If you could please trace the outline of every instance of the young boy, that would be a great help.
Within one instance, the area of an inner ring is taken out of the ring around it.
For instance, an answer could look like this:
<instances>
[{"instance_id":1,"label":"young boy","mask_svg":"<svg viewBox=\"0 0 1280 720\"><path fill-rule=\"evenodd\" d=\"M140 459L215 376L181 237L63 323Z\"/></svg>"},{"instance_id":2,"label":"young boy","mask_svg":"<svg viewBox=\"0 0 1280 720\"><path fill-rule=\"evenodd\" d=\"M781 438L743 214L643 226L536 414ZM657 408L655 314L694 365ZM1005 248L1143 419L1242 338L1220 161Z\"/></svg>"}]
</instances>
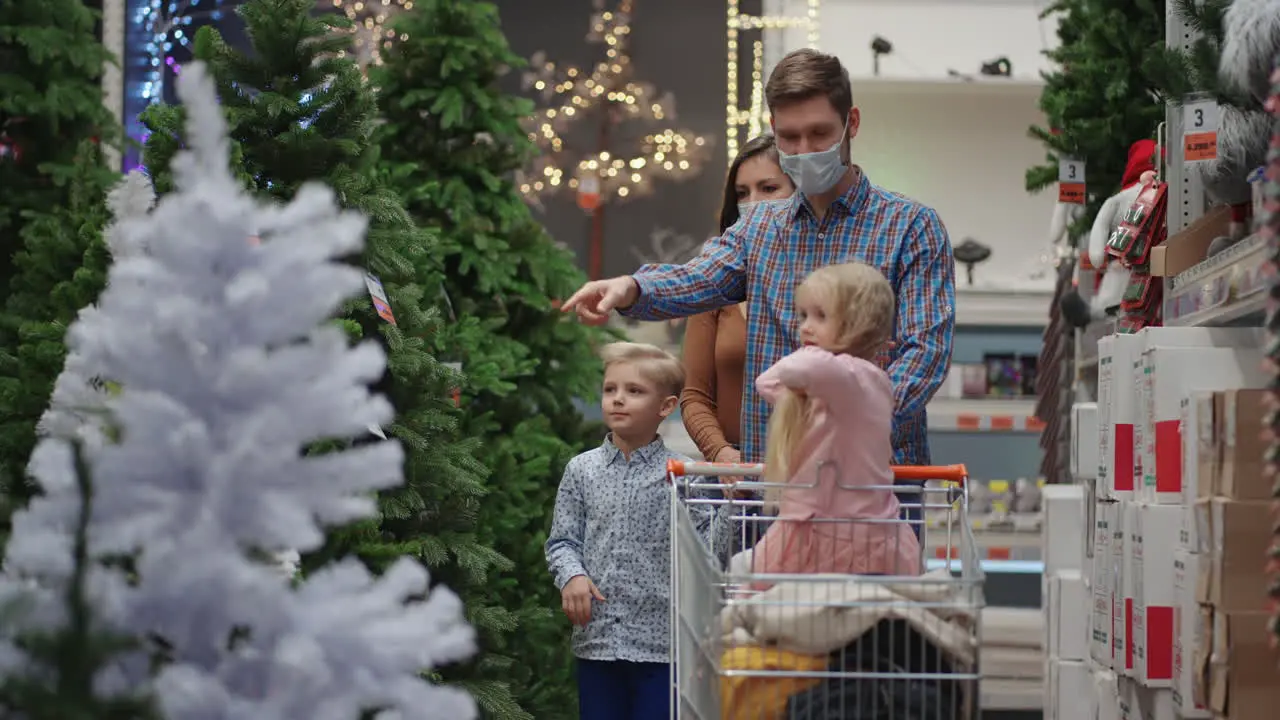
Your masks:
<instances>
[{"instance_id":1,"label":"young boy","mask_svg":"<svg viewBox=\"0 0 1280 720\"><path fill-rule=\"evenodd\" d=\"M672 695L670 672L670 507L672 490L666 474L669 458L687 459L667 449L657 431L662 422L676 409L685 378L679 360L653 345L615 342L602 349L605 371L602 392L602 412L610 432L601 446L573 458L567 465L557 495L552 526L545 549L549 569L562 595L562 608L574 626L572 644L577 663L580 720L668 720ZM704 539L728 543L728 523L712 504L690 504L690 511Z\"/></svg>"}]
</instances>

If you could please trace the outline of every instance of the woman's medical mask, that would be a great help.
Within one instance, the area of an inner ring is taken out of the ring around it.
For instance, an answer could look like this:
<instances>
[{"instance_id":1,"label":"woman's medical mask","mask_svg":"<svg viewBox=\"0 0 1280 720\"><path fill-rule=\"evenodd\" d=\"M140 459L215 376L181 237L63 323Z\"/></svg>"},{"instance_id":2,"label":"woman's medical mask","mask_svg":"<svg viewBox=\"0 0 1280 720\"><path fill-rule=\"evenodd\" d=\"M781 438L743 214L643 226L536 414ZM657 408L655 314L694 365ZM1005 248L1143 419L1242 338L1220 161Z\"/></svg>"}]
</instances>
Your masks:
<instances>
[{"instance_id":1,"label":"woman's medical mask","mask_svg":"<svg viewBox=\"0 0 1280 720\"><path fill-rule=\"evenodd\" d=\"M847 135L847 123L837 142L827 150L800 154L788 154L778 149L780 165L783 170L792 180L798 190L808 196L818 195L827 192L837 185L847 169L841 157L841 147Z\"/></svg>"},{"instance_id":2,"label":"woman's medical mask","mask_svg":"<svg viewBox=\"0 0 1280 720\"><path fill-rule=\"evenodd\" d=\"M763 200L747 202L738 202L739 218L745 218L758 206L772 206L779 207L790 201L790 197L784 198L774 198Z\"/></svg>"}]
</instances>

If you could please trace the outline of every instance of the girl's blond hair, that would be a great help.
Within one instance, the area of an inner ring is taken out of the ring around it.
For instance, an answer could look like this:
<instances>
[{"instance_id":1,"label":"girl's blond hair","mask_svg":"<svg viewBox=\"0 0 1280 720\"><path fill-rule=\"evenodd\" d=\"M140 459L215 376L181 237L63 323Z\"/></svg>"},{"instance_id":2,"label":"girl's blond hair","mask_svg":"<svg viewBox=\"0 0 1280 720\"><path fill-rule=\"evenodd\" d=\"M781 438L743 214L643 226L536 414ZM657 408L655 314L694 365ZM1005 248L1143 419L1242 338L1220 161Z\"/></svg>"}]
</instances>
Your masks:
<instances>
[{"instance_id":1,"label":"girl's blond hair","mask_svg":"<svg viewBox=\"0 0 1280 720\"><path fill-rule=\"evenodd\" d=\"M806 277L796 290L796 300L808 300L823 306L839 328L836 344L842 353L871 361L892 335L896 304L892 287L879 270L861 263L844 263L820 268ZM784 389L777 400L768 422L765 459L765 480L770 483L785 484L790 477L794 456L812 421L813 409L811 399ZM765 492L765 509L774 513L780 501L782 487L772 487Z\"/></svg>"}]
</instances>

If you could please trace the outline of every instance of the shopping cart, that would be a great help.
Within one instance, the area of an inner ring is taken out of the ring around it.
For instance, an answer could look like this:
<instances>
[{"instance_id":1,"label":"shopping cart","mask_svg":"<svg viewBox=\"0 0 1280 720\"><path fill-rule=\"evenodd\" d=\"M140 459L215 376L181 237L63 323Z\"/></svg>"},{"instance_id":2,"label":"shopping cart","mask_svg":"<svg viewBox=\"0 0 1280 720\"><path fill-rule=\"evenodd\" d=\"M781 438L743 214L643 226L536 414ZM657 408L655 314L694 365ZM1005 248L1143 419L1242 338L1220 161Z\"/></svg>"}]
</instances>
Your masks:
<instances>
[{"instance_id":1,"label":"shopping cart","mask_svg":"<svg viewBox=\"0 0 1280 720\"><path fill-rule=\"evenodd\" d=\"M963 465L894 467L896 481L919 481L885 487L838 486L852 492L872 490L919 494L920 518L912 520L808 520L803 528L812 543L788 545L780 556L770 560L774 546L769 541L727 559L727 551L695 529L690 510L733 524L735 538L759 538L758 528L788 521L771 515L777 492L797 486L763 482L763 465L672 461L667 466L672 484L672 717L683 720L970 720L980 717L978 646L983 595L983 572L968 518L967 471ZM819 573L776 573L776 567L798 559L820 569ZM902 532L914 526L919 534L919 550ZM844 562L862 563L851 572L845 572ZM829 539L830 549L813 543Z\"/></svg>"}]
</instances>

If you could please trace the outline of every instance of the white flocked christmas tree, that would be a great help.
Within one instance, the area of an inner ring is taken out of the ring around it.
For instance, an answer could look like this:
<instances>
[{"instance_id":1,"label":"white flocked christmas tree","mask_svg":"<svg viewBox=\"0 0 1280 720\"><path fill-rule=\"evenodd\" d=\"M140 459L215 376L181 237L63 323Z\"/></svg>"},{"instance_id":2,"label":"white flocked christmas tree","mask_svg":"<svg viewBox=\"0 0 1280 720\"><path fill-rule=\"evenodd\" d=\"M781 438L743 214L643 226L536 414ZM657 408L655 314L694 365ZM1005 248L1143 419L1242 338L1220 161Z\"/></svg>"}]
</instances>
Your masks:
<instances>
[{"instance_id":1,"label":"white flocked christmas tree","mask_svg":"<svg viewBox=\"0 0 1280 720\"><path fill-rule=\"evenodd\" d=\"M375 579L353 558L293 583L263 558L265 549L317 549L327 527L373 515L375 491L402 483L402 449L391 440L320 454L303 451L317 441L360 437L391 420L392 407L367 387L384 373L384 352L372 341L353 346L329 319L342 302L363 289L362 271L338 260L361 250L365 218L338 209L330 189L305 186L288 206L266 206L244 193L228 168L229 146L213 84L202 64L184 67L177 88L188 115L189 148L174 160L175 189L148 211L118 213L111 231L115 256L106 291L71 327L67 341L81 378L109 378L120 391L91 394L100 423L48 423L30 465L44 492L16 517L0 584L0 681L63 682L68 672L31 653L33 634L67 632L79 615L68 598L84 597L94 628L133 641L93 673L92 691L106 697L146 697L166 720L356 720L360 718L451 720L476 717L475 705L467 693L422 679L432 668L470 656L475 641L455 594L430 585L425 568L406 558ZM11 706L5 717L46 716Z\"/></svg>"}]
</instances>

